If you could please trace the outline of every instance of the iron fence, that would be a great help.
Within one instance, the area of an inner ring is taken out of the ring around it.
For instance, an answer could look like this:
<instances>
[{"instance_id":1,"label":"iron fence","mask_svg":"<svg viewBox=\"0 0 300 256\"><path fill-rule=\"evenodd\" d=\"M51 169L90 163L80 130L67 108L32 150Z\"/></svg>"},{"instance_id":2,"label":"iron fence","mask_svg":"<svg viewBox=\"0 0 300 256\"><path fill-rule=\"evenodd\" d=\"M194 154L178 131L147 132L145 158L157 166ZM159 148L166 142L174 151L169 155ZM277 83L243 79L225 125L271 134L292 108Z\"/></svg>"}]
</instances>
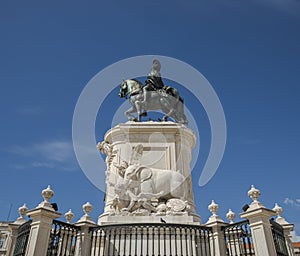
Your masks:
<instances>
[{"instance_id":1,"label":"iron fence","mask_svg":"<svg viewBox=\"0 0 300 256\"><path fill-rule=\"evenodd\" d=\"M90 228L91 238L91 256L143 256L177 256L181 255L198 256L211 256L210 244L212 241L212 232L211 228L195 225L191 225L159 223L136 223L132 224L106 225Z\"/></svg>"},{"instance_id":2,"label":"iron fence","mask_svg":"<svg viewBox=\"0 0 300 256\"><path fill-rule=\"evenodd\" d=\"M32 220L30 220L22 224L18 229L18 235L17 237L14 251L13 256L24 256L26 251L27 246L30 232Z\"/></svg>"},{"instance_id":3,"label":"iron fence","mask_svg":"<svg viewBox=\"0 0 300 256\"><path fill-rule=\"evenodd\" d=\"M226 255L231 256L251 256L255 255L251 233L248 220L247 220L224 226L223 228L225 239L226 251Z\"/></svg>"},{"instance_id":4,"label":"iron fence","mask_svg":"<svg viewBox=\"0 0 300 256\"><path fill-rule=\"evenodd\" d=\"M47 256L74 256L75 254L76 244L80 243L80 227L77 227L71 224L66 223L56 220L54 220L52 226L47 254Z\"/></svg>"},{"instance_id":5,"label":"iron fence","mask_svg":"<svg viewBox=\"0 0 300 256\"><path fill-rule=\"evenodd\" d=\"M272 232L274 242L277 255L278 256L289 256L284 235L284 232L282 226L274 221L272 218L270 221Z\"/></svg>"}]
</instances>

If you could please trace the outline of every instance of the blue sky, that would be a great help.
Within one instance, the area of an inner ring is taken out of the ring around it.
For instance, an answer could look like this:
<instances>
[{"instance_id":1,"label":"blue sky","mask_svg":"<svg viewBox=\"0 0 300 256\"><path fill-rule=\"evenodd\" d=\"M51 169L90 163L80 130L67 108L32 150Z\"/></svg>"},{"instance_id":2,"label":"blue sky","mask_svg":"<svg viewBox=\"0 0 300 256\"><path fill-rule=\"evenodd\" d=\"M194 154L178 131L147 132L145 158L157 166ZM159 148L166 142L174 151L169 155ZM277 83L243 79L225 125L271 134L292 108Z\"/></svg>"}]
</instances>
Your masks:
<instances>
[{"instance_id":1,"label":"blue sky","mask_svg":"<svg viewBox=\"0 0 300 256\"><path fill-rule=\"evenodd\" d=\"M1 123L0 166L1 170L0 203L0 219L6 220L12 203L11 219L18 217L17 208L26 202L29 208L35 207L41 200L40 191L50 183L55 193L53 201L57 202L62 213L72 209L78 219L82 214L81 205L89 201L95 206L92 215L95 220L103 209L103 193L93 186L80 169L76 161L72 146L72 117L77 100L86 83L102 69L119 60L133 56L151 54L168 56L182 60L195 67L209 80L219 97L224 109L227 123L227 144L223 160L214 178L202 188L197 185L200 172L193 171L195 201L198 211L205 223L209 216L207 206L213 198L220 206L219 215L224 219L229 208L239 214L243 205L250 202L247 193L252 183L262 191L261 201L271 209L277 201L284 209L284 216L289 221L296 224L296 231L300 234L299 144L300 84L299 68L300 64L300 1L262 0L242 1L238 0L182 1L141 1L133 0L102 3L98 1L47 1L23 1L0 1L0 80L1 86L0 103ZM199 162L196 167L200 170L207 155L210 136L207 118L201 109L191 99L187 104L199 119L200 134L203 139ZM97 120L96 138L100 141L111 123L104 124ZM109 106L98 114L98 119L109 119ZM115 104L123 104L116 94Z\"/></svg>"}]
</instances>

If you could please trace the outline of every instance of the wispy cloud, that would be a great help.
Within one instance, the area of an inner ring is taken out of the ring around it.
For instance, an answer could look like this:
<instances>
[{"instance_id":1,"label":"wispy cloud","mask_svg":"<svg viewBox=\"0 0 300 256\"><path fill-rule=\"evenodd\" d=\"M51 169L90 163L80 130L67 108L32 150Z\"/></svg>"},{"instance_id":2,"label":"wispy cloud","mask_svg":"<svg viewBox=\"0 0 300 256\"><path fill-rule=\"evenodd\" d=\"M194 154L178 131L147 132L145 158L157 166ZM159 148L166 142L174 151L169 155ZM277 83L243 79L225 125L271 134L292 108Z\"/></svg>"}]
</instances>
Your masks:
<instances>
[{"instance_id":1,"label":"wispy cloud","mask_svg":"<svg viewBox=\"0 0 300 256\"><path fill-rule=\"evenodd\" d=\"M7 151L12 154L23 156L22 160L27 159L26 163L17 163L12 166L16 169L40 168L55 169L59 169L69 171L77 169L77 162L74 154L73 147L71 141L63 140L53 140L25 146L21 145L14 146Z\"/></svg>"},{"instance_id":2,"label":"wispy cloud","mask_svg":"<svg viewBox=\"0 0 300 256\"><path fill-rule=\"evenodd\" d=\"M294 199L286 198L285 197L284 204L289 205L293 207L300 208L300 199Z\"/></svg>"},{"instance_id":3,"label":"wispy cloud","mask_svg":"<svg viewBox=\"0 0 300 256\"><path fill-rule=\"evenodd\" d=\"M16 109L17 114L25 116L34 116L39 115L43 113L43 109L41 107L37 106L23 106L23 107Z\"/></svg>"},{"instance_id":4,"label":"wispy cloud","mask_svg":"<svg viewBox=\"0 0 300 256\"><path fill-rule=\"evenodd\" d=\"M254 0L257 2L255 3L266 5L270 7L286 13L289 14L295 15L299 17L300 3L300 1L298 0Z\"/></svg>"}]
</instances>

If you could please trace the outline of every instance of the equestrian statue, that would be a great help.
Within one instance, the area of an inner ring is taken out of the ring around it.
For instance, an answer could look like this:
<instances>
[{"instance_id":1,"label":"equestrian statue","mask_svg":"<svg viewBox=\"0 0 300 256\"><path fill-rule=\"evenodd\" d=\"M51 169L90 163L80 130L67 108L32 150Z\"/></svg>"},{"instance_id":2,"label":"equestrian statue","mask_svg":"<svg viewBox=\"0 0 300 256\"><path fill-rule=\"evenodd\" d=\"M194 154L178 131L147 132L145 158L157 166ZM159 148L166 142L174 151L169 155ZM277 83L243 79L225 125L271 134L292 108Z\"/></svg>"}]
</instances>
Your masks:
<instances>
[{"instance_id":1,"label":"equestrian statue","mask_svg":"<svg viewBox=\"0 0 300 256\"><path fill-rule=\"evenodd\" d=\"M136 79L131 79L125 80L121 83L120 88L119 97L128 99L131 105L131 108L125 112L125 114L129 120L134 121L140 122L142 116L147 116L147 111L156 110L161 110L165 114L161 121L167 121L170 116L175 122L180 123L187 125L188 122L184 112L183 100L180 96L178 91L174 88L170 86L165 86L162 80L160 72L161 66L160 62L155 59L152 66L151 70L144 85ZM138 116L137 118L132 114L137 112Z\"/></svg>"}]
</instances>

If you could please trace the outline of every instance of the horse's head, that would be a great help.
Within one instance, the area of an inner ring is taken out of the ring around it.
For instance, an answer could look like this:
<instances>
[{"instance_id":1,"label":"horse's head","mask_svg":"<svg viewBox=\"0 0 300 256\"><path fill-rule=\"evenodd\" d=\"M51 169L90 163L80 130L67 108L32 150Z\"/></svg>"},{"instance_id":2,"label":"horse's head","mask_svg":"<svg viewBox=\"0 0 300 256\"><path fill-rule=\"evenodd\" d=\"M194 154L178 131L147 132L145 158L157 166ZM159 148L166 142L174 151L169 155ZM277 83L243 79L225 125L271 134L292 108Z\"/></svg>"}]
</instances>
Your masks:
<instances>
[{"instance_id":1,"label":"horse's head","mask_svg":"<svg viewBox=\"0 0 300 256\"><path fill-rule=\"evenodd\" d=\"M125 98L128 92L128 87L126 79L125 81L124 79L120 86L119 97L121 98Z\"/></svg>"},{"instance_id":2,"label":"horse's head","mask_svg":"<svg viewBox=\"0 0 300 256\"><path fill-rule=\"evenodd\" d=\"M140 91L142 89L142 85L138 80L134 79L130 79L126 80L123 80L123 81L120 86L120 88L119 97L124 98L128 95L130 96L132 93L136 93Z\"/></svg>"}]
</instances>

